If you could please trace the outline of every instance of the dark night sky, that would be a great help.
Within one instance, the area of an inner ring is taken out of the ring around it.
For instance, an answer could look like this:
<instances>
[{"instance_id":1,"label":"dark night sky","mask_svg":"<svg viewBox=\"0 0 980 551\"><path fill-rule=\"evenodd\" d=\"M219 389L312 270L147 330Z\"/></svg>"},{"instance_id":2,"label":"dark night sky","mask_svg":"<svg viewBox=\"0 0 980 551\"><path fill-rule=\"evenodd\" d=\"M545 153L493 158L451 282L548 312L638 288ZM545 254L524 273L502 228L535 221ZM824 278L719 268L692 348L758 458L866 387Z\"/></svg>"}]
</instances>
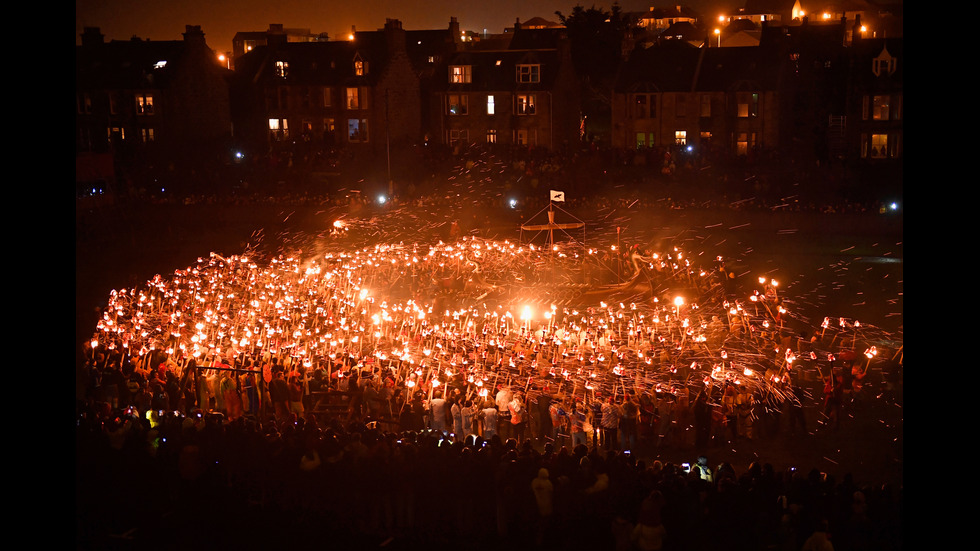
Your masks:
<instances>
[{"instance_id":1,"label":"dark night sky","mask_svg":"<svg viewBox=\"0 0 980 551\"><path fill-rule=\"evenodd\" d=\"M155 40L180 40L186 24L200 25L211 48L217 51L230 51L232 38L237 31L265 31L271 23L281 23L288 28L309 28L313 33L327 32L332 40L347 34L353 24L359 30L375 30L383 27L385 18L399 18L407 30L448 28L449 17L457 16L461 29L480 32L499 33L519 18L523 21L539 16L556 22L555 10L568 15L576 4L609 9L613 1L534 0L330 0L317 2L309 0L286 0L259 2L255 0L170 0L161 4L135 0L76 0L76 45L83 27L99 27L107 40L125 40L135 36ZM688 0L682 3L698 10L706 17L720 14L723 9L743 5L745 1L731 0ZM672 2L641 0L622 0L618 3L624 11L646 11L653 5L669 6Z\"/></svg>"}]
</instances>

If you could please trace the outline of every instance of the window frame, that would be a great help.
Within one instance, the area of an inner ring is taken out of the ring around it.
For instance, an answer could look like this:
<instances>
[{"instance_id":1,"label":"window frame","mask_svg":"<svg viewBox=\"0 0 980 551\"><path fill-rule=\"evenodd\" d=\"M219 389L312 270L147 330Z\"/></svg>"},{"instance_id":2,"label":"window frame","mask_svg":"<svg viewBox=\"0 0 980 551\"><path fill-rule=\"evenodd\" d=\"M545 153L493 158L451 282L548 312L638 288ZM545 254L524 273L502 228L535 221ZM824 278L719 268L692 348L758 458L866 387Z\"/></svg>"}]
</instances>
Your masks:
<instances>
[{"instance_id":1,"label":"window frame","mask_svg":"<svg viewBox=\"0 0 980 551\"><path fill-rule=\"evenodd\" d=\"M349 143L369 143L370 134L369 133L369 122L367 118L348 118L346 137ZM360 134L362 125L363 127L363 131L364 139L353 139L351 132L351 123L356 121L357 125L357 130Z\"/></svg>"},{"instance_id":2,"label":"window frame","mask_svg":"<svg viewBox=\"0 0 980 551\"><path fill-rule=\"evenodd\" d=\"M883 94L878 94L871 96L871 118L875 121L886 121L890 120L890 111L891 99L889 95Z\"/></svg>"},{"instance_id":3,"label":"window frame","mask_svg":"<svg viewBox=\"0 0 980 551\"><path fill-rule=\"evenodd\" d=\"M446 97L446 113L451 116L463 116L468 115L468 94L449 93ZM456 111L453 110L454 106L458 107Z\"/></svg>"},{"instance_id":4,"label":"window frame","mask_svg":"<svg viewBox=\"0 0 980 551\"><path fill-rule=\"evenodd\" d=\"M535 84L540 82L541 64L517 64L516 69L516 82L522 84Z\"/></svg>"},{"instance_id":5,"label":"window frame","mask_svg":"<svg viewBox=\"0 0 980 551\"><path fill-rule=\"evenodd\" d=\"M515 114L519 116L531 116L536 115L536 94L517 94L515 97Z\"/></svg>"},{"instance_id":6,"label":"window frame","mask_svg":"<svg viewBox=\"0 0 980 551\"><path fill-rule=\"evenodd\" d=\"M284 117L271 117L267 119L268 121L268 129L270 133L271 141L282 141L289 138L288 118ZM273 124L275 121L275 127Z\"/></svg>"},{"instance_id":7,"label":"window frame","mask_svg":"<svg viewBox=\"0 0 980 551\"><path fill-rule=\"evenodd\" d=\"M138 116L151 116L155 114L155 111L152 93L136 93L136 112Z\"/></svg>"},{"instance_id":8,"label":"window frame","mask_svg":"<svg viewBox=\"0 0 980 551\"><path fill-rule=\"evenodd\" d=\"M447 138L449 146L463 145L467 145L469 140L468 135L468 129L449 129Z\"/></svg>"},{"instance_id":9,"label":"window frame","mask_svg":"<svg viewBox=\"0 0 980 551\"><path fill-rule=\"evenodd\" d=\"M472 65L450 65L449 70L449 84L468 84L472 83Z\"/></svg>"},{"instance_id":10,"label":"window frame","mask_svg":"<svg viewBox=\"0 0 980 551\"><path fill-rule=\"evenodd\" d=\"M279 78L287 78L289 71L289 62L285 60L276 60L274 63L274 67L275 75Z\"/></svg>"}]
</instances>

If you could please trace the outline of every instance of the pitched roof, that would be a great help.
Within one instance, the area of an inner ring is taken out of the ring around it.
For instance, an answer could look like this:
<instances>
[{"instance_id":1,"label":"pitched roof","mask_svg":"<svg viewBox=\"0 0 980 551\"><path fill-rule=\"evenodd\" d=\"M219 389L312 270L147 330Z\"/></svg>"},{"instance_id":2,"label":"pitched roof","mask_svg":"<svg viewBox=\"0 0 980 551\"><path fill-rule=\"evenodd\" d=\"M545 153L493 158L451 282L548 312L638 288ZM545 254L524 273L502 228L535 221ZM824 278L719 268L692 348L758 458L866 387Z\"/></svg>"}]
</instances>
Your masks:
<instances>
[{"instance_id":1,"label":"pitched roof","mask_svg":"<svg viewBox=\"0 0 980 551\"><path fill-rule=\"evenodd\" d=\"M337 40L325 42L290 42L258 47L236 60L236 69L253 80L267 76L264 72L273 70L273 61L287 61L289 65L288 79L293 82L315 85L371 85L382 74L390 60L388 43L389 37L384 29L375 31L356 31L354 40ZM448 29L432 30L404 31L405 51L414 67L419 71L426 69L429 57L439 56L453 47L453 40ZM355 58L368 63L365 75L356 75L354 68Z\"/></svg>"},{"instance_id":2,"label":"pitched roof","mask_svg":"<svg viewBox=\"0 0 980 551\"><path fill-rule=\"evenodd\" d=\"M135 38L128 41L119 41L115 40L105 43L76 46L76 86L80 88L95 87L109 89L161 88L166 86L177 65L183 60L186 50L186 43L182 41L146 41Z\"/></svg>"},{"instance_id":3,"label":"pitched roof","mask_svg":"<svg viewBox=\"0 0 980 551\"><path fill-rule=\"evenodd\" d=\"M534 17L520 24L522 28L532 28L536 27L549 28L563 28L564 26L559 23L552 21L547 20L541 17Z\"/></svg>"},{"instance_id":4,"label":"pitched roof","mask_svg":"<svg viewBox=\"0 0 980 551\"><path fill-rule=\"evenodd\" d=\"M776 89L779 67L779 59L776 50L756 47L697 48L683 41L668 41L659 45L634 51L621 72L614 89L619 93L644 92L728 91L744 88L767 90Z\"/></svg>"},{"instance_id":5,"label":"pitched roof","mask_svg":"<svg viewBox=\"0 0 980 551\"><path fill-rule=\"evenodd\" d=\"M633 51L621 70L615 86L617 92L634 92L681 91L690 90L693 83L698 59L702 51L683 41L672 40L649 48L638 48Z\"/></svg>"},{"instance_id":6,"label":"pitched roof","mask_svg":"<svg viewBox=\"0 0 980 551\"><path fill-rule=\"evenodd\" d=\"M466 91L549 90L553 87L558 71L559 56L557 50L477 50L458 52L449 56L445 64L443 74L448 76L442 80L438 88L445 90ZM448 69L451 65L471 65L471 82L466 84L449 84ZM539 81L532 83L517 83L517 66L522 64L540 64Z\"/></svg>"},{"instance_id":7,"label":"pitched roof","mask_svg":"<svg viewBox=\"0 0 980 551\"><path fill-rule=\"evenodd\" d=\"M744 89L763 90L777 90L780 65L778 50L755 47L724 47L706 49L704 57L701 61L695 91L732 91Z\"/></svg>"}]
</instances>

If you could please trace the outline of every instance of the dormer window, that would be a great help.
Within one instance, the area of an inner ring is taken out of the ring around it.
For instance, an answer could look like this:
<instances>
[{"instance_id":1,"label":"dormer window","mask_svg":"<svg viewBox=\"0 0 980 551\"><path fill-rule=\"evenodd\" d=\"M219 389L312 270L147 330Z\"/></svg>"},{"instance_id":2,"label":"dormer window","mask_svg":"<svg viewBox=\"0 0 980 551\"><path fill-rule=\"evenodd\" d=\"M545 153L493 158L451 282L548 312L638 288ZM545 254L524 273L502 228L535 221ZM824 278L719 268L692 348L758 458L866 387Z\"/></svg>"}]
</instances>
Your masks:
<instances>
[{"instance_id":1,"label":"dormer window","mask_svg":"<svg viewBox=\"0 0 980 551\"><path fill-rule=\"evenodd\" d=\"M362 60L358 55L354 61L354 74L357 76L363 76L367 74L368 70L368 63Z\"/></svg>"},{"instance_id":2,"label":"dormer window","mask_svg":"<svg viewBox=\"0 0 980 551\"><path fill-rule=\"evenodd\" d=\"M449 77L450 84L467 84L472 82L472 65L454 65L450 66Z\"/></svg>"},{"instance_id":3,"label":"dormer window","mask_svg":"<svg viewBox=\"0 0 980 551\"><path fill-rule=\"evenodd\" d=\"M891 56L887 49L883 49L881 53L873 60L872 70L876 76L885 76L890 75L895 72L897 65L897 60Z\"/></svg>"},{"instance_id":4,"label":"dormer window","mask_svg":"<svg viewBox=\"0 0 980 551\"><path fill-rule=\"evenodd\" d=\"M538 83L540 80L540 64L522 64L517 66L517 83Z\"/></svg>"},{"instance_id":5,"label":"dormer window","mask_svg":"<svg viewBox=\"0 0 980 551\"><path fill-rule=\"evenodd\" d=\"M275 61L275 72L277 77L284 78L288 75L288 70L289 66L287 61Z\"/></svg>"}]
</instances>

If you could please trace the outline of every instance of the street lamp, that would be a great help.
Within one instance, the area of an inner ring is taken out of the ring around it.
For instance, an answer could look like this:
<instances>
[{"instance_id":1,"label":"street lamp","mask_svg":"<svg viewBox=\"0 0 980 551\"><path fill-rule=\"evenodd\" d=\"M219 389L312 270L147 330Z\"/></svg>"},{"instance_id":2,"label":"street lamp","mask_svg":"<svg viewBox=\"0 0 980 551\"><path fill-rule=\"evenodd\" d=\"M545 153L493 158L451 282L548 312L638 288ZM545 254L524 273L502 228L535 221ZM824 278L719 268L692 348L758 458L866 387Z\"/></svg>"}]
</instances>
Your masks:
<instances>
[{"instance_id":1,"label":"street lamp","mask_svg":"<svg viewBox=\"0 0 980 551\"><path fill-rule=\"evenodd\" d=\"M717 36L718 40L718 47L720 48L721 37L721 33L720 29L716 28L714 30L714 34Z\"/></svg>"}]
</instances>

